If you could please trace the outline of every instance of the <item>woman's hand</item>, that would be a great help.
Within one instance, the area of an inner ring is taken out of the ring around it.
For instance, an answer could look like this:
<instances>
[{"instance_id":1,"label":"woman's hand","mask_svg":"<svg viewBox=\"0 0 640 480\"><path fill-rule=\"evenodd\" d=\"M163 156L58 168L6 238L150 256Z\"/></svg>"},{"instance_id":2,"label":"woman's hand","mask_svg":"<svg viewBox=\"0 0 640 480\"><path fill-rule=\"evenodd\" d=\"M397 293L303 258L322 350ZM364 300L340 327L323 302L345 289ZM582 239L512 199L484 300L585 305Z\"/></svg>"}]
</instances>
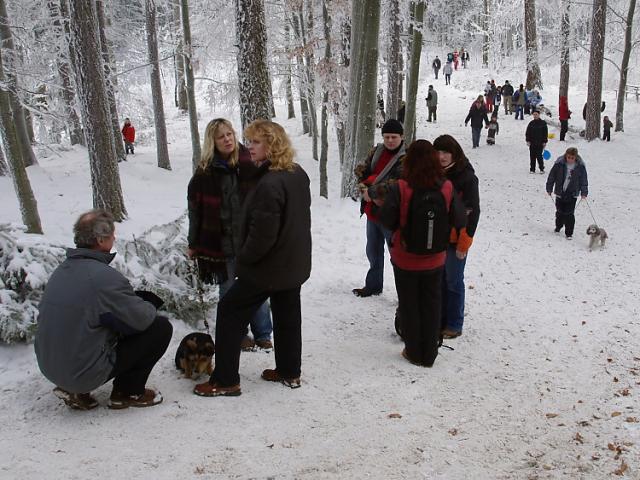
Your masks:
<instances>
[{"instance_id":1,"label":"woman's hand","mask_svg":"<svg viewBox=\"0 0 640 480\"><path fill-rule=\"evenodd\" d=\"M466 259L465 258L467 254L466 252L461 252L463 251L456 250L456 257L460 260Z\"/></svg>"}]
</instances>

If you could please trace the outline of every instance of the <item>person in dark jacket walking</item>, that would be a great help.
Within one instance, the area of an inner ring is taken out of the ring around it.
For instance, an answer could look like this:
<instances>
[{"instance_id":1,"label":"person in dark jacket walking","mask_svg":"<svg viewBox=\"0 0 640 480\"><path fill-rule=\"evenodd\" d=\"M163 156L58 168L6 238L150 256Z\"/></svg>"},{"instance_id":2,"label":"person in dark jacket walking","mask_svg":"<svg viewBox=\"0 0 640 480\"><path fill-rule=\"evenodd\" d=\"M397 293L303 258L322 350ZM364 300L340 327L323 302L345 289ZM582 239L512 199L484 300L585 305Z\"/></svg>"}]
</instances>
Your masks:
<instances>
[{"instance_id":1,"label":"person in dark jacket walking","mask_svg":"<svg viewBox=\"0 0 640 480\"><path fill-rule=\"evenodd\" d=\"M236 256L236 280L218 304L215 338L215 368L208 382L198 384L194 390L195 394L208 397L223 396L237 396L241 394L239 373L240 345L248 324L258 309L266 300L270 298L273 317L276 368L262 371L262 379L295 388L300 387L302 341L300 292L302 284L309 278L311 270L311 248L310 181L305 171L293 161L294 152L287 134L279 124L266 120L255 120L245 130L245 136L249 141L249 149L252 159L258 166L258 183L246 198L241 221L241 247Z\"/></svg>"},{"instance_id":2,"label":"person in dark jacket walking","mask_svg":"<svg viewBox=\"0 0 640 480\"><path fill-rule=\"evenodd\" d=\"M502 88L502 94L505 114L513 114L513 106L512 99L514 92L514 87L510 84L509 80L505 80L505 82Z\"/></svg>"},{"instance_id":3,"label":"person in dark jacket walking","mask_svg":"<svg viewBox=\"0 0 640 480\"><path fill-rule=\"evenodd\" d=\"M145 387L150 372L166 350L172 335L172 326L165 317L158 316L156 306L137 295L126 278L109 264L116 255L110 252L115 241L115 228L113 216L104 210L92 210L81 215L73 226L76 249L67 249L67 258L51 275L39 306L38 323L35 340L35 351L39 367L44 376L57 386L53 392L73 409L88 410L99 405L90 392L114 378L113 387L108 406L115 409L152 406L162 402L162 395L157 391Z\"/></svg>"},{"instance_id":4,"label":"person in dark jacket walking","mask_svg":"<svg viewBox=\"0 0 640 480\"><path fill-rule=\"evenodd\" d=\"M613 126L613 124L610 120L608 116L604 116L603 123L603 140L610 141L610 131Z\"/></svg>"},{"instance_id":5,"label":"person in dark jacket walking","mask_svg":"<svg viewBox=\"0 0 640 480\"><path fill-rule=\"evenodd\" d=\"M438 96L437 91L434 90L433 85L429 85L428 89L428 93L426 98L426 102L428 110L428 117L427 122L435 122L437 119L437 112Z\"/></svg>"},{"instance_id":6,"label":"person in dark jacket walking","mask_svg":"<svg viewBox=\"0 0 640 480\"><path fill-rule=\"evenodd\" d=\"M417 140L410 145L407 151L403 172L403 178L391 187L381 208L380 217L385 226L393 232L391 255L398 297L398 307L405 346L402 355L413 364L430 368L436 360L441 332L442 288L441 283L446 257L446 245L442 251L428 254L418 254L407 251L406 240L403 236L403 229L410 219L408 214L414 192L426 190L439 190L444 199L446 208L455 228L462 228L465 224L464 208L455 193L453 185L450 181L446 180L436 152L430 142L423 140ZM441 234L446 236L448 232L433 232L433 236L437 238ZM447 231L451 222L446 222Z\"/></svg>"},{"instance_id":7,"label":"person in dark jacket walking","mask_svg":"<svg viewBox=\"0 0 640 480\"><path fill-rule=\"evenodd\" d=\"M223 297L229 289L235 277L236 256L240 248L240 235L242 204L246 195L256 184L255 176L258 169L251 160L248 149L238 142L232 124L226 119L216 118L207 125L201 159L197 169L189 183L187 196L189 221L188 242L187 254L197 262L199 276L204 283L219 284L219 298ZM252 338L246 335L242 342L243 349L248 350L256 346L265 349L274 348L271 341L272 325L268 302L259 308L251 322Z\"/></svg>"},{"instance_id":8,"label":"person in dark jacket walking","mask_svg":"<svg viewBox=\"0 0 640 480\"><path fill-rule=\"evenodd\" d=\"M478 179L472 166L459 143L451 135L442 135L434 140L434 148L438 151L440 163L444 169L446 178L452 182L456 193L464 205L466 216L466 226L459 228L452 227L449 246L447 250L442 293L443 297L442 323L443 337L449 339L459 337L462 333L464 321L465 301L465 293L464 272L469 250L473 242L480 216L480 205L478 183Z\"/></svg>"},{"instance_id":9,"label":"person in dark jacket walking","mask_svg":"<svg viewBox=\"0 0 640 480\"><path fill-rule=\"evenodd\" d=\"M536 161L537 161L540 174L544 173L543 152L548 140L548 128L546 122L540 118L540 114L538 110L534 110L532 114L534 119L529 122L526 130L525 139L530 151L530 173L535 173Z\"/></svg>"},{"instance_id":10,"label":"person in dark jacket walking","mask_svg":"<svg viewBox=\"0 0 640 480\"><path fill-rule=\"evenodd\" d=\"M574 211L575 211L577 197L586 198L588 194L588 182L586 166L584 162L578 154L577 148L572 147L567 149L564 155L558 158L554 165L551 169L546 184L546 191L550 197L553 192L556 197L555 202L556 206L555 225L555 232L558 233L564 226L566 238L570 240L573 234L575 223Z\"/></svg>"},{"instance_id":11,"label":"person in dark jacket walking","mask_svg":"<svg viewBox=\"0 0 640 480\"><path fill-rule=\"evenodd\" d=\"M363 163L356 166L354 171L362 197L360 213L367 215L366 232L366 253L369 264L369 269L366 276L365 285L361 288L356 288L351 291L358 297L367 297L381 294L383 289L384 269L384 246L386 242L388 249L391 238L391 232L380 223L378 217L378 206L374 200L384 198L391 184L395 183L401 174L401 166L405 152L402 123L390 118L382 128L383 142L372 149Z\"/></svg>"},{"instance_id":12,"label":"person in dark jacket walking","mask_svg":"<svg viewBox=\"0 0 640 480\"><path fill-rule=\"evenodd\" d=\"M520 118L520 120L524 120L524 108L528 101L526 92L523 84L520 84L519 89L515 91L512 98L512 102L515 106L515 119Z\"/></svg>"},{"instance_id":13,"label":"person in dark jacket walking","mask_svg":"<svg viewBox=\"0 0 640 480\"><path fill-rule=\"evenodd\" d=\"M479 147L480 137L484 125L489 125L489 120L487 116L487 110L484 103L484 97L480 94L474 103L473 103L465 120L465 126L467 126L470 120L472 131L472 140L473 148Z\"/></svg>"},{"instance_id":14,"label":"person in dark jacket walking","mask_svg":"<svg viewBox=\"0 0 640 480\"><path fill-rule=\"evenodd\" d=\"M436 81L438 78L438 74L441 68L441 61L437 55L436 56L433 62L432 61L432 66L435 76Z\"/></svg>"}]
</instances>

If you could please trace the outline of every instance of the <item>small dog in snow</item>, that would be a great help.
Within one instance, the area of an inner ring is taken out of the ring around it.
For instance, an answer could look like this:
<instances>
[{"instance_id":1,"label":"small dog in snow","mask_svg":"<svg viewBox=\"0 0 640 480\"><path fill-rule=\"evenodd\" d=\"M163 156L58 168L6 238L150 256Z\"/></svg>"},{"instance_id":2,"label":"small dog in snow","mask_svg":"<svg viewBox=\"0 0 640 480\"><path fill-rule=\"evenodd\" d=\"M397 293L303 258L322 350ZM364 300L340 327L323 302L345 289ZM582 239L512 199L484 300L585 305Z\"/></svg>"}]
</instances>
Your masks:
<instances>
[{"instance_id":1,"label":"small dog in snow","mask_svg":"<svg viewBox=\"0 0 640 480\"><path fill-rule=\"evenodd\" d=\"M599 241L601 248L605 246L605 242L608 237L607 232L603 229L594 224L592 224L587 228L586 233L590 236L589 245L590 252Z\"/></svg>"},{"instance_id":2,"label":"small dog in snow","mask_svg":"<svg viewBox=\"0 0 640 480\"><path fill-rule=\"evenodd\" d=\"M209 334L196 332L185 336L178 347L175 358L176 368L184 373L186 378L192 378L194 373L198 376L204 373L211 374L213 370L212 359L215 352L215 347L213 339Z\"/></svg>"}]
</instances>

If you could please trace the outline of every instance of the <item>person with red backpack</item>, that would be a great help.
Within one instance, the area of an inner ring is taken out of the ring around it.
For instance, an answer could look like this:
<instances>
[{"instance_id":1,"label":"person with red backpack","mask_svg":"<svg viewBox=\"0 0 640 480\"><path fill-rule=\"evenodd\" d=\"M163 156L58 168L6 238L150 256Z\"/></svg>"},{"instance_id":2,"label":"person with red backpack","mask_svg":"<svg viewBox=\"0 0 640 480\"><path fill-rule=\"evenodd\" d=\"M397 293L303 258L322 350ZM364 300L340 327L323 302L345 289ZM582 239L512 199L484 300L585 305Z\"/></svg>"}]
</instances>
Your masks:
<instances>
[{"instance_id":1,"label":"person with red backpack","mask_svg":"<svg viewBox=\"0 0 640 480\"><path fill-rule=\"evenodd\" d=\"M131 123L130 118L125 118L125 122L123 127L121 131L122 133L125 144L125 153L127 154L129 153L134 154L135 129Z\"/></svg>"},{"instance_id":2,"label":"person with red backpack","mask_svg":"<svg viewBox=\"0 0 640 480\"><path fill-rule=\"evenodd\" d=\"M390 187L379 212L380 222L392 232L391 255L398 298L398 307L402 336L406 346L401 355L411 363L430 368L435 362L441 340L442 279L451 228L464 228L466 220L465 209L455 192L452 182L446 179L436 151L428 140L417 140L409 146L403 165L402 178Z\"/></svg>"}]
</instances>

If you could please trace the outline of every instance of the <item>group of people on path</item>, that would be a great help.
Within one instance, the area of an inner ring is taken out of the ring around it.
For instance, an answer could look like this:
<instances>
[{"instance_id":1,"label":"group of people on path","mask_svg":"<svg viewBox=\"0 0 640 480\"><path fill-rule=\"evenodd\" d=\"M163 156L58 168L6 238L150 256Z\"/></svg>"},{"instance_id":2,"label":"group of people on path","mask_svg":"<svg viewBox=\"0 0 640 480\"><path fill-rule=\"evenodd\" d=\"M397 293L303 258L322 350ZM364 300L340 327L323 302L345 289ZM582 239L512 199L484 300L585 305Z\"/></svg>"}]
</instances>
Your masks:
<instances>
[{"instance_id":1,"label":"group of people on path","mask_svg":"<svg viewBox=\"0 0 640 480\"><path fill-rule=\"evenodd\" d=\"M432 67L436 81L437 79L441 68L445 78L445 85L450 85L451 80L451 76L454 70L458 70L458 66L460 62L465 69L470 58L469 53L462 48L459 53L457 49L447 54L446 58L446 62L443 67L441 60L437 54L432 63Z\"/></svg>"}]
</instances>

